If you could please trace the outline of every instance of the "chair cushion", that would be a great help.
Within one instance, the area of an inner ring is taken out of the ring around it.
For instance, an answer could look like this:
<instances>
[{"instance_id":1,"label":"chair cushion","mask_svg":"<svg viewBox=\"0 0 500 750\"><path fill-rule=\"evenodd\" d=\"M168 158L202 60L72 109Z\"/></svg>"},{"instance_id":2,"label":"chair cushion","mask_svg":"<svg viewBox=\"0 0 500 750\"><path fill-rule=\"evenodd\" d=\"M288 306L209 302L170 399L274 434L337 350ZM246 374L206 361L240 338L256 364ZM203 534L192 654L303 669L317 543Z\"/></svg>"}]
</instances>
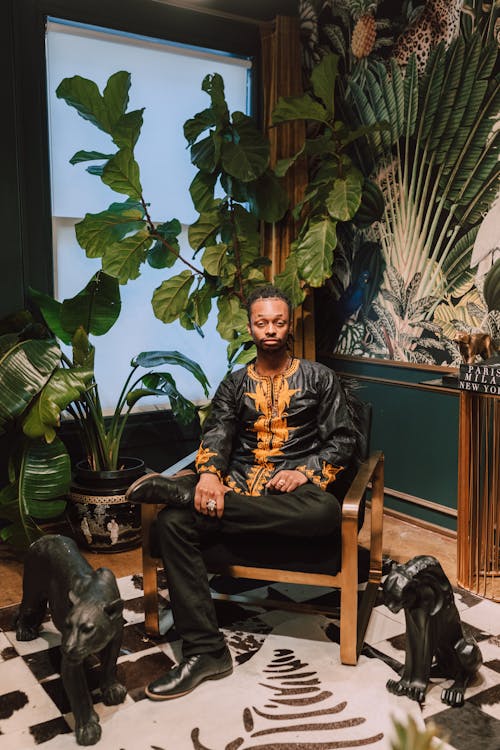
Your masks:
<instances>
[{"instance_id":1,"label":"chair cushion","mask_svg":"<svg viewBox=\"0 0 500 750\"><path fill-rule=\"evenodd\" d=\"M340 571L340 533L335 533L322 538L308 539L259 534L223 535L214 535L205 539L202 544L202 553L207 569L213 572L221 570L230 565L234 565L265 568L275 568L284 570L335 575Z\"/></svg>"}]
</instances>

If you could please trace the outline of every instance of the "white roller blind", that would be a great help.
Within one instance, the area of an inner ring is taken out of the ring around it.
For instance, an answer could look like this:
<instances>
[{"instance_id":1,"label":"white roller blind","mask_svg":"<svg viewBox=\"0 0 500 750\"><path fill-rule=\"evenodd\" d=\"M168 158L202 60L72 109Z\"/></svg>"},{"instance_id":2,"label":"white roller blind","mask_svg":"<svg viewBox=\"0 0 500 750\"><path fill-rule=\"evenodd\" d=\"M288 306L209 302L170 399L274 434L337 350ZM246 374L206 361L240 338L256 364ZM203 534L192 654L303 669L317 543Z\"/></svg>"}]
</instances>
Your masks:
<instances>
[{"instance_id":1,"label":"white roller blind","mask_svg":"<svg viewBox=\"0 0 500 750\"><path fill-rule=\"evenodd\" d=\"M73 225L87 213L100 212L112 202L124 199L102 183L98 177L88 174L82 164L72 166L68 161L78 149L95 150L112 153L115 149L109 136L86 121L54 93L63 78L78 75L94 80L102 91L110 75L120 70L127 70L132 75L129 109L145 107L143 128L135 152L141 171L141 184L154 221L178 218L183 225L180 253L191 258L192 251L187 242L187 225L197 218L187 189L195 174L183 134L183 123L211 103L201 88L202 79L209 73L218 73L223 77L229 109L247 112L249 69L251 64L248 60L169 44L159 41L77 26L52 20L48 23L46 41L55 279L56 297L62 299L73 296L99 267L99 261L88 259L76 241ZM122 286L122 314L112 330L103 337L93 337L96 348L96 375L104 407L113 407L133 356L141 351L152 349L177 349L199 362L206 372L213 390L223 376L226 368L225 344L215 330L215 315L205 326L203 340L196 332L184 330L178 323L166 325L154 318L150 302L153 291L167 275L184 270L181 263L173 269L163 271L144 266L140 278ZM173 368L172 373L186 396L196 398L202 396L198 384L180 368Z\"/></svg>"}]
</instances>

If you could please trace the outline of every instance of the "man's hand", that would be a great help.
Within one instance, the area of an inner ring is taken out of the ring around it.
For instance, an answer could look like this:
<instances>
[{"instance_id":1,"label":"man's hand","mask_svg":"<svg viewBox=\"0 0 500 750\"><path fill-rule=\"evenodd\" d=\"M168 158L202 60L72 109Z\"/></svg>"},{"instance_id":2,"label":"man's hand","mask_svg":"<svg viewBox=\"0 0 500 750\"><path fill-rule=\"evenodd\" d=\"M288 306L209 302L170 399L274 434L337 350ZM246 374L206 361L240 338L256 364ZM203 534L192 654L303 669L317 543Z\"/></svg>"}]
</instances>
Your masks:
<instances>
[{"instance_id":1,"label":"man's hand","mask_svg":"<svg viewBox=\"0 0 500 750\"><path fill-rule=\"evenodd\" d=\"M302 472L295 470L281 470L267 483L266 488L282 492L291 492L308 481L307 477Z\"/></svg>"},{"instance_id":2,"label":"man's hand","mask_svg":"<svg viewBox=\"0 0 500 750\"><path fill-rule=\"evenodd\" d=\"M215 474L205 472L200 475L200 478L195 490L194 503L195 510L200 513L209 516L221 518L224 511L224 497L229 488L224 485ZM207 505L210 501L215 501L215 506L213 510L208 510Z\"/></svg>"}]
</instances>

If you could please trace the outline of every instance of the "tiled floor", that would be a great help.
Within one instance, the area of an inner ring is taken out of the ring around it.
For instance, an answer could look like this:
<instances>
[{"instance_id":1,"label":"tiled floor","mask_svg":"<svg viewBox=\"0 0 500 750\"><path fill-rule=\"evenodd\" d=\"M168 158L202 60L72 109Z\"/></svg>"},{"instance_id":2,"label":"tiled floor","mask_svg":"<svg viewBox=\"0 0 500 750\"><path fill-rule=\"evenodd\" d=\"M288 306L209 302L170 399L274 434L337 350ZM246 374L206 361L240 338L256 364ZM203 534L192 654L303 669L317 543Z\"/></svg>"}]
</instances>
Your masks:
<instances>
[{"instance_id":1,"label":"tiled floor","mask_svg":"<svg viewBox=\"0 0 500 750\"><path fill-rule=\"evenodd\" d=\"M124 704L107 708L100 701L95 668L89 670L89 679L104 735L99 745L107 750L227 750L289 750L365 746L373 750L391 750L392 715L405 722L410 713L421 727L431 719L448 739L449 747L458 750L500 750L500 621L496 604L457 592L456 600L467 634L474 635L482 651L484 663L466 693L466 704L460 709L447 708L439 699L444 679L432 679L422 712L416 702L391 695L385 688L386 680L395 678L404 661L405 627L403 614L393 615L380 601L372 615L363 651L356 669L340 665L338 645L338 616L305 615L221 601L216 602L218 617L233 655L235 670L232 676L217 683L207 683L188 696L172 701L153 703L144 698L144 685L166 671L179 659L179 642L173 629L156 641L145 636L143 629L141 576L120 578L120 592L126 603L124 636L117 674L129 691ZM11 629L15 605L0 611L0 750L27 750L38 745L45 750L72 750L76 747L69 705L60 680L59 636L48 619L43 625L40 638L20 644ZM303 587L275 584L254 589L251 594L261 598L307 600L312 594ZM335 593L321 588L311 593L334 608L338 605ZM169 626L167 591L163 589L163 626ZM216 591L226 591L228 582L220 578L212 581Z\"/></svg>"}]
</instances>

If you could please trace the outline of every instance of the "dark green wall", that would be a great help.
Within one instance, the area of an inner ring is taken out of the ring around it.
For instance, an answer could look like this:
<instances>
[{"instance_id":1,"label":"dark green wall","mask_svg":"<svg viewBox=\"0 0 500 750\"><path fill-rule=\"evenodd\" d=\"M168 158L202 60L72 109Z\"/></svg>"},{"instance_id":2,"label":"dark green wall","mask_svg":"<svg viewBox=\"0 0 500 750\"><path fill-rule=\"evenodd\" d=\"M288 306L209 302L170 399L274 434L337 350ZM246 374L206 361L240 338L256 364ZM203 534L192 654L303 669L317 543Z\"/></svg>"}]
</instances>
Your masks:
<instances>
[{"instance_id":1,"label":"dark green wall","mask_svg":"<svg viewBox=\"0 0 500 750\"><path fill-rule=\"evenodd\" d=\"M457 528L454 513L457 503L458 437L458 391L440 385L442 373L437 367L427 368L351 358L333 358L322 359L339 374L356 378L360 387L359 397L373 404L372 448L383 450L386 458L385 469L385 483L388 490L385 503L389 508L449 529ZM411 496L416 500L390 497L390 489ZM446 513L446 508L452 509L452 514ZM436 509L432 504L446 507Z\"/></svg>"}]
</instances>

